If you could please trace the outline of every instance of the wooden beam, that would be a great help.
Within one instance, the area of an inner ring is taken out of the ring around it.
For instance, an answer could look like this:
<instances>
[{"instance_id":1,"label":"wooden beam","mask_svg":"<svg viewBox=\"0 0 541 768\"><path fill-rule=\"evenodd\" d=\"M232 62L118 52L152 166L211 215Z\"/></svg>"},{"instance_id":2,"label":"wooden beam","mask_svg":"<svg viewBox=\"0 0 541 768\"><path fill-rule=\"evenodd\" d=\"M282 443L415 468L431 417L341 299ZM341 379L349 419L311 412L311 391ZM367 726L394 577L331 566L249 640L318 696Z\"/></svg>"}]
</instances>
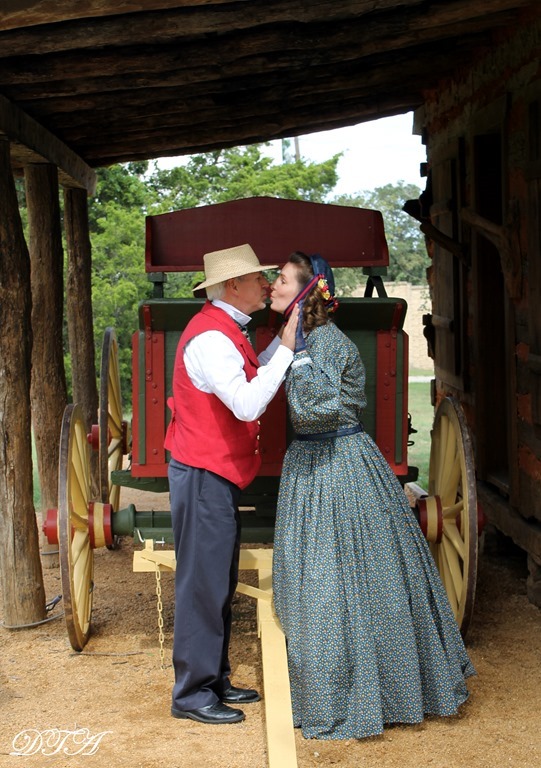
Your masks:
<instances>
[{"instance_id":1,"label":"wooden beam","mask_svg":"<svg viewBox=\"0 0 541 768\"><path fill-rule=\"evenodd\" d=\"M291 100L281 89L269 91L254 91L252 100L248 92L242 95L242 102L236 103L232 97L231 104L220 108L209 103L205 96L200 97L194 92L190 112L185 105L180 106L175 101L163 102L156 108L150 108L141 121L141 106L129 104L122 109L122 114L107 121L107 111L103 112L104 126L98 137L88 137L88 122L75 116L62 122L62 129L74 144L84 142L85 147L89 150L104 143L113 145L120 135L129 143L139 135L179 136L181 131L187 130L191 132L206 131L214 122L219 122L221 128L216 128L217 132L228 126L240 126L245 123L255 126L260 125L270 127L278 120L284 131L294 131L299 122L314 122L315 112L314 95L309 88L296 89L292 86ZM358 121L360 109L365 119L378 117L381 110L391 105L395 112L406 112L413 101L417 103L416 94L408 89L389 88L384 99L373 100L370 90L356 86L349 88L347 82L344 87L322 88L318 96L316 117L326 122L328 116L335 119ZM283 114L284 103L289 105L287 113Z\"/></svg>"},{"instance_id":2,"label":"wooden beam","mask_svg":"<svg viewBox=\"0 0 541 768\"><path fill-rule=\"evenodd\" d=\"M45 27L26 27L5 32L1 35L0 58L32 54L40 54L98 47L105 45L117 47L174 42L216 33L221 35L236 30L251 29L261 25L298 23L302 15L302 25L325 21L348 20L364 14L373 7L373 2L360 3L349 0L321 0L317 3L303 4L301 9L296 3L283 4L283 0L268 0L263 4L255 6L251 3L228 3L224 6L192 4L167 11L154 11L131 14L127 24L126 16L68 21ZM396 4L389 1L388 6Z\"/></svg>"},{"instance_id":3,"label":"wooden beam","mask_svg":"<svg viewBox=\"0 0 541 768\"><path fill-rule=\"evenodd\" d=\"M348 22L360 17L368 32L373 30L374 26L392 28L399 37L410 27L416 31L418 39L428 29L481 19L487 24L500 13L508 11L515 13L518 9L531 5L531 0L491 0L489 9L482 3L463 0L439 4L429 8L421 15L416 11L422 0L408 3L407 8L398 7L396 0L381 0L377 4L377 15L373 14L375 3L371 0L353 2L349 0L321 0L316 3L284 3L280 0L271 0L255 8L252 3L201 4L193 3L187 6L152 9L152 3L145 3L145 10L135 9L129 12L129 21L123 16L101 14L90 18L71 17L65 12L66 3L62 3L62 18L56 19L54 25L34 27L27 21L11 29L7 12L3 12L0 29L8 30L1 37L0 57L27 56L30 50L33 55L97 47L160 44L211 34L222 34L265 25L293 25L300 22L304 28L316 23ZM396 15L400 15L400 23L396 23ZM391 13L395 18L394 24L390 19Z\"/></svg>"},{"instance_id":4,"label":"wooden beam","mask_svg":"<svg viewBox=\"0 0 541 768\"><path fill-rule=\"evenodd\" d=\"M123 142L117 141L112 145L107 144L88 150L88 157L103 165L152 158L209 152L218 149L265 142L272 139L289 138L295 135L302 135L357 124L363 120L363 113L357 109L355 116L348 120L331 112L325 115L319 114L317 120L308 114L305 121L290 125L280 121L280 113L276 113L272 123L261 121L256 124L252 121L245 124L233 124L216 129L212 124L203 127L201 133L194 129L181 135L174 129L156 136L149 135L142 141L142 135ZM376 118L405 113L411 108L382 110L381 105L377 113L371 112L369 117Z\"/></svg>"},{"instance_id":5,"label":"wooden beam","mask_svg":"<svg viewBox=\"0 0 541 768\"><path fill-rule=\"evenodd\" d=\"M68 20L84 20L87 24L89 19L128 14L133 15L148 11L173 11L186 5L179 0L140 0L88 0L84 4L77 0L65 0L60 4L55 0L24 0L13 4L11 8L3 8L0 23L0 31L38 25L63 23ZM352 13L359 14L396 8L404 5L403 0L350 0L346 4ZM198 8L212 6L233 5L236 12L247 5L252 15L258 12L252 5L242 0L210 0L190 0L190 6ZM294 3L296 20L304 21L304 13L313 3ZM422 5L426 0L409 0L408 5ZM516 6L521 0L503 0ZM492 0L495 2L502 2L502 0ZM316 8L322 4L318 3Z\"/></svg>"},{"instance_id":6,"label":"wooden beam","mask_svg":"<svg viewBox=\"0 0 541 768\"><path fill-rule=\"evenodd\" d=\"M109 119L123 120L123 108L142 106L137 122L144 121L147 115L167 114L172 102L177 110L185 109L191 116L198 105L212 107L217 111L236 108L239 104L278 100L283 108L289 100L292 104L304 93L310 95L312 103L318 103L322 94L345 90L353 94L365 93L373 99L384 99L388 90L407 90L421 94L419 82L423 80L423 68L432 64L440 68L451 66L446 48L442 45L438 54L425 50L412 57L397 52L391 59L378 57L342 62L338 60L332 64L323 57L316 64L308 54L298 57L296 66L293 61L274 66L269 60L266 67L260 58L257 69L250 69L248 61L245 72L239 65L219 69L213 64L190 69L167 70L160 73L128 74L107 78L88 77L75 81L55 81L53 85L28 83L16 87L18 103L28 110L45 114L49 125L69 125L78 122L81 114L83 122L94 123L96 111L103 110ZM108 118L103 127L107 128Z\"/></svg>"},{"instance_id":7,"label":"wooden beam","mask_svg":"<svg viewBox=\"0 0 541 768\"><path fill-rule=\"evenodd\" d=\"M143 75L147 78L163 73L213 70L227 76L246 76L268 68L273 71L285 68L297 69L326 63L354 61L394 51L403 56L408 49L461 38L464 46L470 36L487 36L489 29L511 20L508 14L499 14L447 22L438 16L419 19L416 15L402 13L399 19L391 21L383 17L368 20L362 17L348 20L322 20L309 24L276 25L240 30L225 27L219 37L213 38L211 47L208 38L200 33L191 37L178 36L165 41L148 38L143 42L128 40L126 46L118 47L116 40L96 42L95 49L76 48L69 53L69 67L65 56L53 53L0 59L0 86L10 86L91 78L95 76L108 79L117 76Z\"/></svg>"},{"instance_id":8,"label":"wooden beam","mask_svg":"<svg viewBox=\"0 0 541 768\"><path fill-rule=\"evenodd\" d=\"M36 121L0 94L0 135L5 135L12 143L12 154L17 155L17 145L22 145L33 153L31 162L38 163L48 162L56 166L58 170L60 183L67 187L80 187L86 189L88 194L92 195L95 191L96 185L96 174L86 163L54 135L48 131Z\"/></svg>"}]
</instances>

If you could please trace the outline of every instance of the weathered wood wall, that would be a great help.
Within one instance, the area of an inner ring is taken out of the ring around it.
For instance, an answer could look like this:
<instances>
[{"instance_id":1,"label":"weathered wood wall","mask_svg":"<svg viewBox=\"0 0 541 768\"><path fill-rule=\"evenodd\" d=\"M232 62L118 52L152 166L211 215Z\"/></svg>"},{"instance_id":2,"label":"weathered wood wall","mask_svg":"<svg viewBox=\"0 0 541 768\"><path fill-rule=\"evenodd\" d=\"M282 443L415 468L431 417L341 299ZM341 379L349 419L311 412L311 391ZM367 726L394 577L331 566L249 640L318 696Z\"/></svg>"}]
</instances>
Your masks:
<instances>
[{"instance_id":1,"label":"weathered wood wall","mask_svg":"<svg viewBox=\"0 0 541 768\"><path fill-rule=\"evenodd\" d=\"M425 133L432 188L431 223L462 246L463 260L434 242L432 277L433 315L441 320L435 324L435 362L438 398L448 393L458 396L465 409L474 440L479 493L488 519L529 553L530 576L527 589L533 602L541 603L541 281L541 15L520 28L502 33L497 45L484 53L473 67L427 93L424 107L415 116Z\"/></svg>"}]
</instances>

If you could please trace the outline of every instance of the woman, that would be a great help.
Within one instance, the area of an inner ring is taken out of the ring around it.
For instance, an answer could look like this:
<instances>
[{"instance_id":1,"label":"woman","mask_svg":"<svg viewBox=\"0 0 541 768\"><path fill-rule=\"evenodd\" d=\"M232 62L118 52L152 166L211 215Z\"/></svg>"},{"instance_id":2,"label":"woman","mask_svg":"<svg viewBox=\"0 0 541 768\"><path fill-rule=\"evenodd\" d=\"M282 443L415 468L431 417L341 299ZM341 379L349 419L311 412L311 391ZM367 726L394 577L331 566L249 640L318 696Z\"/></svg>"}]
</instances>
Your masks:
<instances>
[{"instance_id":1,"label":"woman","mask_svg":"<svg viewBox=\"0 0 541 768\"><path fill-rule=\"evenodd\" d=\"M273 583L275 608L287 638L294 723L307 738L335 739L358 738L381 734L385 723L420 723L426 714L453 715L469 695L464 679L474 673L429 548L410 509L402 487L372 439L362 429L365 372L356 346L329 319L328 313L337 309L332 271L324 259L295 252L283 268L271 289L271 308L288 316L295 305L301 308L294 359L285 379L290 418L296 435L285 456L279 494L274 547Z\"/></svg>"}]
</instances>

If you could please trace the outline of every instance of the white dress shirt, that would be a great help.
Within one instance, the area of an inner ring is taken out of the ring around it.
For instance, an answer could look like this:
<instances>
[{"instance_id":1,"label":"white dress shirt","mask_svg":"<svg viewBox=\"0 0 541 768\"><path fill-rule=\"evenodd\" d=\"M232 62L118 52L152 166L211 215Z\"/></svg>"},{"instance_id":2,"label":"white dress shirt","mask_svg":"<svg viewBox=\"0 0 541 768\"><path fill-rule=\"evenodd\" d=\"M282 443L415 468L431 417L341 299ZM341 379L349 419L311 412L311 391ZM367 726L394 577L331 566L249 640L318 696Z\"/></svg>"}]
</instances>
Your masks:
<instances>
[{"instance_id":1,"label":"white dress shirt","mask_svg":"<svg viewBox=\"0 0 541 768\"><path fill-rule=\"evenodd\" d=\"M195 387L201 391L215 394L234 414L241 421L254 421L265 411L266 407L277 391L293 358L293 352L281 343L281 339L277 336L258 357L260 364L255 377L248 383L244 369L244 359L231 340L221 332L212 330L199 334L187 343L184 353L184 361L188 375ZM212 303L226 312L236 322L244 327L251 318L225 302L215 299Z\"/></svg>"}]
</instances>

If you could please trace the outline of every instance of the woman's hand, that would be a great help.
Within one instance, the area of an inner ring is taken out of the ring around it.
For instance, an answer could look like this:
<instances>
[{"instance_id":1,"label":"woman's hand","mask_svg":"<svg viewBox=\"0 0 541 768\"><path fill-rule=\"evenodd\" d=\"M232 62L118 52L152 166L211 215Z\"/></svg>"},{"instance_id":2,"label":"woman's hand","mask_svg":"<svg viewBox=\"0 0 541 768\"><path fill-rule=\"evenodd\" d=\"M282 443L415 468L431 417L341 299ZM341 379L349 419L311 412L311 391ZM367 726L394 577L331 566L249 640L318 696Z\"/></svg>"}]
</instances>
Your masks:
<instances>
[{"instance_id":1,"label":"woman's hand","mask_svg":"<svg viewBox=\"0 0 541 768\"><path fill-rule=\"evenodd\" d=\"M297 306L299 313L299 319L297 324L295 340L295 345L294 352L297 353L304 351L306 348L306 343L305 338L303 332L303 323L304 315L303 311L304 303L304 299L298 302Z\"/></svg>"},{"instance_id":2,"label":"woman's hand","mask_svg":"<svg viewBox=\"0 0 541 768\"><path fill-rule=\"evenodd\" d=\"M292 351L295 351L296 347L297 326L300 325L302 328L302 318L299 320L300 311L298 305L295 305L283 329L281 343Z\"/></svg>"}]
</instances>

